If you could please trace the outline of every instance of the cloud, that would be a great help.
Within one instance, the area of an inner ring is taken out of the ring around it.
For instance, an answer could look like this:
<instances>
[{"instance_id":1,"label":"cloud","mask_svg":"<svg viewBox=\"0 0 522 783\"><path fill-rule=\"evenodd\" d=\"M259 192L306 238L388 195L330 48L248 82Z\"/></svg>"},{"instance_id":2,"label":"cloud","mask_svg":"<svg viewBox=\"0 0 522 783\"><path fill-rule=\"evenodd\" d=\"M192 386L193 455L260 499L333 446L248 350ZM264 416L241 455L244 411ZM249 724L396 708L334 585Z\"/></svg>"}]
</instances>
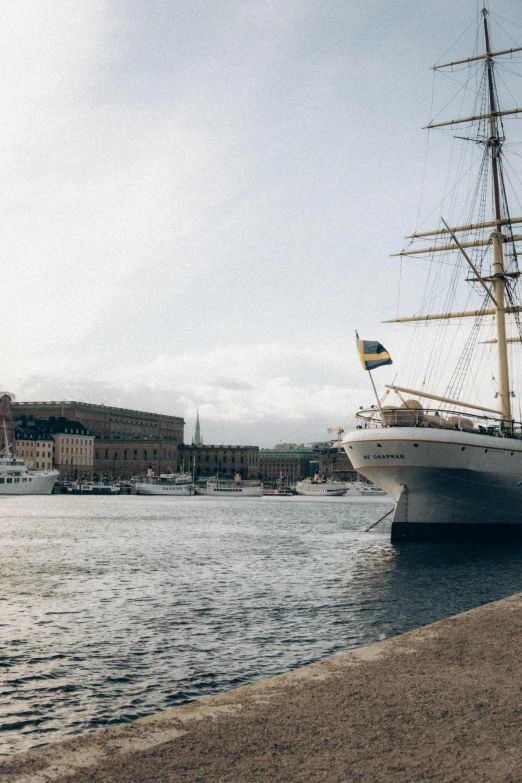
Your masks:
<instances>
[{"instance_id":1,"label":"cloud","mask_svg":"<svg viewBox=\"0 0 522 783\"><path fill-rule=\"evenodd\" d=\"M384 15L379 4L305 0L225 0L217 4L179 0L119 1L20 0L0 8L4 39L1 91L0 186L2 233L2 384L24 399L67 398L180 414L191 420L199 404L209 434L226 440L233 431L250 440L298 439L348 421L354 408L373 400L367 378L360 372L353 346L354 331L384 343L397 363L379 372L378 384L390 383L397 367L416 386L432 351L432 335L421 345L380 322L395 315L398 283L402 288L400 316L417 311L422 287L431 279L419 261L387 261L387 254L403 246L403 234L414 228L425 150L425 135L412 129L431 109L423 69L445 31L445 16L433 5L407 18L389 4ZM424 190L435 203L447 176L437 163ZM459 25L466 12L455 11ZM401 39L410 46L389 46Z\"/></svg>"},{"instance_id":2,"label":"cloud","mask_svg":"<svg viewBox=\"0 0 522 783\"><path fill-rule=\"evenodd\" d=\"M22 383L18 390L18 399L69 399L135 408L182 416L191 422L194 418L198 407L207 434L236 431L245 433L250 442L267 445L290 432L300 440L327 438L326 427L347 423L360 400L360 391L342 386L343 364L320 349L296 348L275 343L244 346L239 344L203 353L199 352L176 356L161 356L128 369L118 368L104 378L77 378L73 381L64 377L34 376ZM324 379L318 383L303 380L304 369ZM221 373L226 366L226 377Z\"/></svg>"}]
</instances>

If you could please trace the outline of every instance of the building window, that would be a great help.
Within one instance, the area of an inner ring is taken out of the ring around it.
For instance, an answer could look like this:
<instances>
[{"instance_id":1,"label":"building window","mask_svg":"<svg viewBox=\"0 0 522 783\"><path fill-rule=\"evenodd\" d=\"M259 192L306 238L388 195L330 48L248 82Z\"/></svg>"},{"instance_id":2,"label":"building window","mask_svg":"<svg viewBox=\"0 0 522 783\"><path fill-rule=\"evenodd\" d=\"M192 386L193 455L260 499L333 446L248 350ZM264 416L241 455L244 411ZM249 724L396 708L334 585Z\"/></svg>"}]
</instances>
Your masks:
<instances>
[{"instance_id":1,"label":"building window","mask_svg":"<svg viewBox=\"0 0 522 783\"><path fill-rule=\"evenodd\" d=\"M148 457L148 453L147 449L144 449L143 452L143 458L145 461Z\"/></svg>"},{"instance_id":2,"label":"building window","mask_svg":"<svg viewBox=\"0 0 522 783\"><path fill-rule=\"evenodd\" d=\"M109 453L108 449L105 449L104 456L105 460L108 460L109 458Z\"/></svg>"},{"instance_id":3,"label":"building window","mask_svg":"<svg viewBox=\"0 0 522 783\"><path fill-rule=\"evenodd\" d=\"M118 451L115 451L114 454L114 461L117 461L118 459Z\"/></svg>"},{"instance_id":4,"label":"building window","mask_svg":"<svg viewBox=\"0 0 522 783\"><path fill-rule=\"evenodd\" d=\"M126 460L127 460L128 456L128 451L129 450L125 449L123 451L123 459Z\"/></svg>"},{"instance_id":5,"label":"building window","mask_svg":"<svg viewBox=\"0 0 522 783\"><path fill-rule=\"evenodd\" d=\"M95 450L95 459L98 460L99 458L99 450Z\"/></svg>"},{"instance_id":6,"label":"building window","mask_svg":"<svg viewBox=\"0 0 522 783\"><path fill-rule=\"evenodd\" d=\"M134 449L133 454L133 459L136 460L137 460L138 450L136 449Z\"/></svg>"}]
</instances>

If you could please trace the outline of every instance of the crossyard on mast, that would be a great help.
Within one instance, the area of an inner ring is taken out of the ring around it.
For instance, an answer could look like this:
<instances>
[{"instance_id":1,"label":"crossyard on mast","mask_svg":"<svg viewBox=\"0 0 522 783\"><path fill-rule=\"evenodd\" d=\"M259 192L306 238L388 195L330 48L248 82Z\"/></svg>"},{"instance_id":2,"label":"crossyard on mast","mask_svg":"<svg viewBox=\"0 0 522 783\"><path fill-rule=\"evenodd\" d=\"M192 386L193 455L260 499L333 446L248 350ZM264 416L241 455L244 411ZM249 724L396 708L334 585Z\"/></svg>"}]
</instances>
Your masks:
<instances>
[{"instance_id":1,"label":"crossyard on mast","mask_svg":"<svg viewBox=\"0 0 522 783\"><path fill-rule=\"evenodd\" d=\"M508 296L510 304L506 308L506 291L509 295L509 280L518 278L519 272L506 272L503 246L505 242L513 243L522 241L522 234L504 236L502 227L522 222L521 217L511 219L508 214L502 215L500 174L502 140L498 132L497 121L500 117L522 113L522 107L501 111L497 105L494 72L494 58L522 51L522 46L494 52L490 51L490 39L488 25L488 12L484 4L482 11L482 16L485 52L478 56L434 66L434 70L476 61L485 60L488 111L461 118L429 124L426 128L430 129L485 120L489 120L489 136L484 139L477 139L489 152L492 177L494 220L452 228L444 221L444 229L414 234L407 238L414 239L424 236L450 235L454 243L418 249L405 250L395 255L404 256L444 251L459 250L465 257L475 276L468 280L481 283L494 307L485 309L443 313L392 319L385 323L413 321L446 320L450 318L479 317L494 315L496 323L496 340L492 341L497 345L498 358L499 410L502 430L507 433L513 430L507 344L519 339L506 337L506 315L522 313L522 307L514 304L512 298ZM482 275L465 252L466 248L486 247L490 245L493 249L493 265L491 277ZM456 232L484 229L493 228L489 238L461 242L455 237ZM418 392L419 396L425 396L440 400L443 398ZM491 284L492 292L487 284Z\"/></svg>"}]
</instances>

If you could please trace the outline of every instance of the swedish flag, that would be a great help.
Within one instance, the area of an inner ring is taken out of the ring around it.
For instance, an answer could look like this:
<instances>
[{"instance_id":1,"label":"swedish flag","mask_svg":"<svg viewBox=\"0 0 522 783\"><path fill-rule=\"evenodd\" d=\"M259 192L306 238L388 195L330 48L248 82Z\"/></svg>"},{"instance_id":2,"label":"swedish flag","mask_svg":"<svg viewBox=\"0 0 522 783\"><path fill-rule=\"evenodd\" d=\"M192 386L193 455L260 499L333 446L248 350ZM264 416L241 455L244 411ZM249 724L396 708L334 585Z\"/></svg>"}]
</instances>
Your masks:
<instances>
[{"instance_id":1,"label":"swedish flag","mask_svg":"<svg viewBox=\"0 0 522 783\"><path fill-rule=\"evenodd\" d=\"M369 371L381 366L392 364L391 357L384 347L377 341L369 341L361 340L356 331L357 346L362 365L364 370Z\"/></svg>"}]
</instances>

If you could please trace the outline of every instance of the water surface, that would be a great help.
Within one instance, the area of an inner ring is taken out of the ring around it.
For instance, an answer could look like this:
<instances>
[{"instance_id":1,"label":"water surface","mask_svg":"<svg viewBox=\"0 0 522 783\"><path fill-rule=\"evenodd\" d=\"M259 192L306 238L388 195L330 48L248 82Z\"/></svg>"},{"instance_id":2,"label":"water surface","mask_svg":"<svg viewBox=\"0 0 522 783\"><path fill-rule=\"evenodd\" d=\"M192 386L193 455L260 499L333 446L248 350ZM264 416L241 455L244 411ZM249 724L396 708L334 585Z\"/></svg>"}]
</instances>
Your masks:
<instances>
[{"instance_id":1,"label":"water surface","mask_svg":"<svg viewBox=\"0 0 522 783\"><path fill-rule=\"evenodd\" d=\"M249 499L50 496L0 499L0 753L12 753L97 727L129 720L321 659L334 653L400 633L522 589L522 550L509 546L488 547L453 544L389 545L389 525L383 523L370 532L364 530L391 507L386 498L335 498Z\"/></svg>"}]
</instances>

